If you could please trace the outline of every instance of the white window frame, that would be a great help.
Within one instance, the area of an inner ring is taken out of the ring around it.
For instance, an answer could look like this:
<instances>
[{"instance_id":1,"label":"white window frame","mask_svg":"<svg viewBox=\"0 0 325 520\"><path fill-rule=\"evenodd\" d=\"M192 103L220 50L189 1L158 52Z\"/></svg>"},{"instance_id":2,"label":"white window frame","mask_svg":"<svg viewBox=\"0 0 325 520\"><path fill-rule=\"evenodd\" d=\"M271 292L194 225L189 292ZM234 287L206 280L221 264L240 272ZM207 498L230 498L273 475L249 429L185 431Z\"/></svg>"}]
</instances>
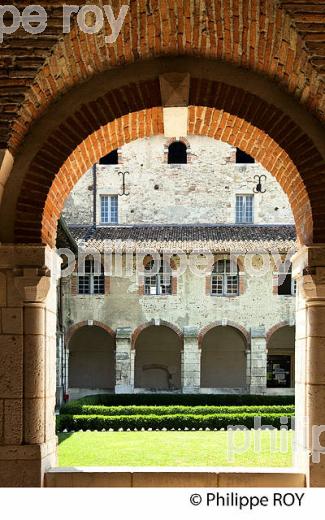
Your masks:
<instances>
[{"instance_id":1,"label":"white window frame","mask_svg":"<svg viewBox=\"0 0 325 520\"><path fill-rule=\"evenodd\" d=\"M210 292L211 296L216 297L234 297L239 296L239 271L237 266L236 272L232 272L231 270L227 271L227 264L231 265L230 258L218 259L214 264L213 269L211 276L211 288ZM216 271L218 264L222 262L224 263L223 272ZM236 288L236 292L228 292L229 283ZM214 285L216 286L216 290L214 290ZM221 289L219 293L219 289Z\"/></svg>"},{"instance_id":2,"label":"white window frame","mask_svg":"<svg viewBox=\"0 0 325 520\"><path fill-rule=\"evenodd\" d=\"M254 222L254 195L252 194L242 194L238 193L240 194L236 194L235 209L235 218L236 224L253 224ZM247 220L247 201L248 197L252 201L251 208L251 220ZM240 197L242 200L242 209L241 214L242 212L241 220L237 217L239 217L238 204Z\"/></svg>"},{"instance_id":3,"label":"white window frame","mask_svg":"<svg viewBox=\"0 0 325 520\"><path fill-rule=\"evenodd\" d=\"M104 225L109 224L119 224L119 212L118 195L113 195L101 194L100 197L100 223ZM103 208L104 201L108 201L109 207ZM116 203L115 207L112 206L112 198Z\"/></svg>"}]
</instances>

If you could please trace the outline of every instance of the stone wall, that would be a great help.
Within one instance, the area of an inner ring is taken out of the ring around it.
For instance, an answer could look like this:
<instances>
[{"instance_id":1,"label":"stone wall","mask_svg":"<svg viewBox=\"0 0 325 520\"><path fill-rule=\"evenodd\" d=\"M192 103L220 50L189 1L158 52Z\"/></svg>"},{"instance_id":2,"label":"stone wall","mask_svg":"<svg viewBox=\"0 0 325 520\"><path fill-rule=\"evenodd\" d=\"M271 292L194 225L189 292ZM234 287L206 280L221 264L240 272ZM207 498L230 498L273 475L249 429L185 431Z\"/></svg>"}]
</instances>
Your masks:
<instances>
[{"instance_id":1,"label":"stone wall","mask_svg":"<svg viewBox=\"0 0 325 520\"><path fill-rule=\"evenodd\" d=\"M225 143L206 137L192 136L188 138L189 146L189 165L170 165L166 163L165 145L168 141L161 135L153 138L140 139L123 146L121 150L122 164L115 166L97 165L97 209L96 222L100 225L100 195L116 195L121 193L122 177L117 174L121 171L128 171L126 178L126 191L131 194L127 197L119 197L119 224L160 223L235 223L236 194L252 194L257 182L254 175L266 175L265 194L255 194L254 199L254 222L258 224L269 223L293 223L293 218L287 197L273 176L258 164L235 164L235 148ZM93 171L89 170L76 184L67 201L63 214L69 224L91 224L93 220Z\"/></svg>"}]
</instances>

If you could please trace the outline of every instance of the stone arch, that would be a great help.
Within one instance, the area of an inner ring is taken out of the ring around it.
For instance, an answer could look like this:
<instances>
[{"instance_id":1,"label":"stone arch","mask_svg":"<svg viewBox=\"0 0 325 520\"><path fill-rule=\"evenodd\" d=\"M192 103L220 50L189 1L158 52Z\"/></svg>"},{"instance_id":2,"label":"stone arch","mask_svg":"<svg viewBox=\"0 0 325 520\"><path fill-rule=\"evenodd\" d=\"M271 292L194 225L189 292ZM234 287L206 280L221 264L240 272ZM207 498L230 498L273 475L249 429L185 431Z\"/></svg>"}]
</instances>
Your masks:
<instances>
[{"instance_id":1,"label":"stone arch","mask_svg":"<svg viewBox=\"0 0 325 520\"><path fill-rule=\"evenodd\" d=\"M95 326L102 329L108 333L115 340L116 335L115 331L105 324L101 322L94 320L87 320L71 325L71 326L66 333L65 341L68 343L75 332L81 328L87 326Z\"/></svg>"},{"instance_id":2,"label":"stone arch","mask_svg":"<svg viewBox=\"0 0 325 520\"><path fill-rule=\"evenodd\" d=\"M225 389L232 388L239 392L245 391L247 383L246 375L247 369L246 355L248 346L246 338L241 327L233 326L228 323L224 327L217 324L207 327L203 336L199 336L199 347L201 351L201 380L200 387L206 389Z\"/></svg>"},{"instance_id":3,"label":"stone arch","mask_svg":"<svg viewBox=\"0 0 325 520\"><path fill-rule=\"evenodd\" d=\"M68 331L67 340L67 344L69 352L68 369L68 385L70 397L76 398L93 393L108 391L113 392L115 387L115 336L112 330L108 327L99 322L85 321L77 324Z\"/></svg>"},{"instance_id":4,"label":"stone arch","mask_svg":"<svg viewBox=\"0 0 325 520\"><path fill-rule=\"evenodd\" d=\"M165 146L165 149L168 149L170 145L178 141L179 141L186 145L187 149L189 149L191 148L190 143L188 139L184 137L180 137L179 139L173 138L168 139L164 146Z\"/></svg>"},{"instance_id":5,"label":"stone arch","mask_svg":"<svg viewBox=\"0 0 325 520\"><path fill-rule=\"evenodd\" d=\"M168 328L172 330L177 336L180 342L181 350L183 350L184 346L184 341L183 332L175 325L167 321L163 320L155 321L157 320L152 320L148 322L141 325L134 330L131 337L131 347L134 351L136 344L136 342L140 334L146 329L153 326L163 326Z\"/></svg>"},{"instance_id":6,"label":"stone arch","mask_svg":"<svg viewBox=\"0 0 325 520\"><path fill-rule=\"evenodd\" d=\"M178 328L162 321L160 322L152 322L138 327L132 337L132 348L135 349L134 380L135 388L150 391L177 391L181 390L181 358L182 342L180 338L180 332Z\"/></svg>"},{"instance_id":7,"label":"stone arch","mask_svg":"<svg viewBox=\"0 0 325 520\"><path fill-rule=\"evenodd\" d=\"M199 332L198 337L198 343L199 349L202 349L203 342L205 335L213 329L219 327L223 327L228 326L238 331L241 335L246 343L248 349L250 346L250 333L242 326L230 320L223 321L217 321L210 324L206 326Z\"/></svg>"},{"instance_id":8,"label":"stone arch","mask_svg":"<svg viewBox=\"0 0 325 520\"><path fill-rule=\"evenodd\" d=\"M295 385L295 325L285 321L271 328L267 335L267 374L267 385L269 389L280 388L292 389Z\"/></svg>"},{"instance_id":9,"label":"stone arch","mask_svg":"<svg viewBox=\"0 0 325 520\"><path fill-rule=\"evenodd\" d=\"M279 323L275 325L270 328L266 335L266 343L268 344L272 336L279 330L285 327L290 326L295 326L287 320L285 321L279 322Z\"/></svg>"}]
</instances>

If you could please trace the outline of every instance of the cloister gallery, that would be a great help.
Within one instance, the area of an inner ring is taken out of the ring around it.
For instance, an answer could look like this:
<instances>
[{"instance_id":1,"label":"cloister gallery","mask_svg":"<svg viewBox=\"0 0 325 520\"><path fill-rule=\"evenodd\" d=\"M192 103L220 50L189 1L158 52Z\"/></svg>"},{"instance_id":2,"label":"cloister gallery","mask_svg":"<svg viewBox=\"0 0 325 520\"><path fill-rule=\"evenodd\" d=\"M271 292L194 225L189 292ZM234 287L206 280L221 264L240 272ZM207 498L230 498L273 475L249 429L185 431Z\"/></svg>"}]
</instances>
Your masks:
<instances>
[{"instance_id":1,"label":"cloister gallery","mask_svg":"<svg viewBox=\"0 0 325 520\"><path fill-rule=\"evenodd\" d=\"M50 15L44 35L33 36L22 31L5 36L0 48L1 73L0 176L0 272L1 335L0 340L0 486L34 486L51 485L50 475L55 473L57 444L55 426L57 278L60 272L60 260L55 249L57 224L68 195L85 172L110 152L138 139L155 136L173 139L202 136L222 141L247 153L273 176L287 196L293 215L298 243L291 270L297 283L295 373L297 455L294 469L289 471L249 471L209 474L155 474L150 480L148 475L109 473L102 477L107 485L141 485L172 485L177 482L208 485L212 478L220 485L291 486L296 485L325 486L325 464L320 443L316 450L320 461L311 458L312 427L325 424L325 215L324 208L325 176L324 1L306 2L298 0L208 1L131 0L123 26L115 44L105 43L105 28L97 34L85 34L75 23L68 34L62 35L60 3L42 2ZM118 10L122 3L117 0L111 4ZM23 2L13 2L19 9Z\"/></svg>"}]
</instances>

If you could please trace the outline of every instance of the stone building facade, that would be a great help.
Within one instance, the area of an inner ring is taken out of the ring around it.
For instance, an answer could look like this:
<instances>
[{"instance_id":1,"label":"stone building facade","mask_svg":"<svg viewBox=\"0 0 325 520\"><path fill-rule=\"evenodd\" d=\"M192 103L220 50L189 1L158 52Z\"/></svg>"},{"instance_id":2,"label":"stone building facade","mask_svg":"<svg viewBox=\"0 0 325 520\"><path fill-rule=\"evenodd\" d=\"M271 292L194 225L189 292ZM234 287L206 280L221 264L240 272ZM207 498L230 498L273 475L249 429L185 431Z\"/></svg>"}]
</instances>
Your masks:
<instances>
[{"instance_id":1,"label":"stone building facade","mask_svg":"<svg viewBox=\"0 0 325 520\"><path fill-rule=\"evenodd\" d=\"M179 142L158 136L134 141L104 158L81 178L68 198L63 214L72 235L79 246L79 262L72 274L62 278L62 301L65 337L64 355L58 356L67 368L63 383L70 398L101 392L130 393L134 392L271 393L293 394L294 390L295 289L290 273L290 258L296 246L293 218L287 198L272 175L232 146L209 138L192 136Z\"/></svg>"}]
</instances>

